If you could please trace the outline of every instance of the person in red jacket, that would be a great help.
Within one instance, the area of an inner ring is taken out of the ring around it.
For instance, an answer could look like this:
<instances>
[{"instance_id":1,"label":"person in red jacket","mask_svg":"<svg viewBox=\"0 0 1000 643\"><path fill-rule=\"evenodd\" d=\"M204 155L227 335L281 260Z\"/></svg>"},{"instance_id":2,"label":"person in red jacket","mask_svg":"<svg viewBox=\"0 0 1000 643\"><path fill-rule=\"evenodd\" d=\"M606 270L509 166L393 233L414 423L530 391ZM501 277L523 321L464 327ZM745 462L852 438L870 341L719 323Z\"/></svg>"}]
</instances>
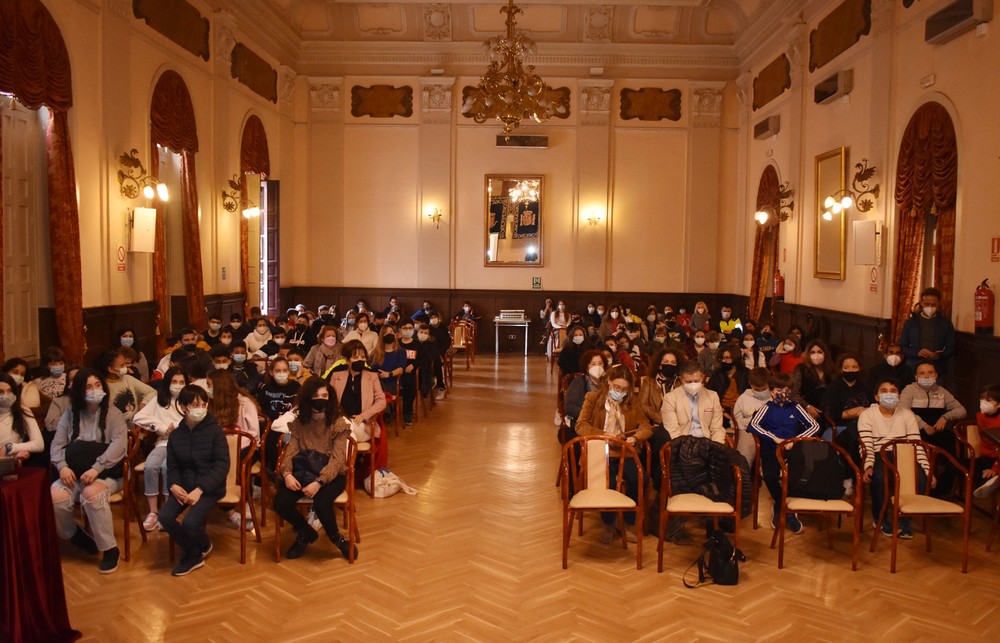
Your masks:
<instances>
[{"instance_id":1,"label":"person in red jacket","mask_svg":"<svg viewBox=\"0 0 1000 643\"><path fill-rule=\"evenodd\" d=\"M1000 479L1000 449L995 442L982 436L975 462L975 486L974 497L979 498L985 498L997 490ZM984 429L1000 429L1000 385L994 384L985 387L980 394L980 409L976 417L976 423L980 432Z\"/></svg>"}]
</instances>

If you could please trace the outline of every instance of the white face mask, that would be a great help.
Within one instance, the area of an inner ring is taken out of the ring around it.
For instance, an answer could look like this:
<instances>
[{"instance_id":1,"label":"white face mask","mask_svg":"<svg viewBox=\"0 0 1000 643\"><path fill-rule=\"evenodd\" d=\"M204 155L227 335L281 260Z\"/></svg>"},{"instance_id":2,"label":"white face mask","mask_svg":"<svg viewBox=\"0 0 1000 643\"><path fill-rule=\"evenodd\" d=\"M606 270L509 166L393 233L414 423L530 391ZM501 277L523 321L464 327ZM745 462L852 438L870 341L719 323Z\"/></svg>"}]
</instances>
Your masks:
<instances>
[{"instance_id":1,"label":"white face mask","mask_svg":"<svg viewBox=\"0 0 1000 643\"><path fill-rule=\"evenodd\" d=\"M655 322L656 320L656 316L655 314L651 314L647 316L647 320L650 322Z\"/></svg>"},{"instance_id":2,"label":"white face mask","mask_svg":"<svg viewBox=\"0 0 1000 643\"><path fill-rule=\"evenodd\" d=\"M169 389L171 396L175 398L179 396L180 393L183 389L185 385L183 384L171 384Z\"/></svg>"},{"instance_id":3,"label":"white face mask","mask_svg":"<svg viewBox=\"0 0 1000 643\"><path fill-rule=\"evenodd\" d=\"M605 371L602 365L591 366L588 370L588 373L593 380L599 380L604 375Z\"/></svg>"},{"instance_id":4,"label":"white face mask","mask_svg":"<svg viewBox=\"0 0 1000 643\"><path fill-rule=\"evenodd\" d=\"M815 365L822 365L825 359L825 355L821 353L810 354L810 361Z\"/></svg>"},{"instance_id":5,"label":"white face mask","mask_svg":"<svg viewBox=\"0 0 1000 643\"><path fill-rule=\"evenodd\" d=\"M794 351L796 345L788 343L784 343L784 349L786 352L790 352Z\"/></svg>"},{"instance_id":6,"label":"white face mask","mask_svg":"<svg viewBox=\"0 0 1000 643\"><path fill-rule=\"evenodd\" d=\"M730 312L724 311L721 313L721 317L723 320L727 320L730 318L731 314Z\"/></svg>"},{"instance_id":7,"label":"white face mask","mask_svg":"<svg viewBox=\"0 0 1000 643\"><path fill-rule=\"evenodd\" d=\"M213 367L217 370L224 370L228 369L229 365L228 363L215 363Z\"/></svg>"},{"instance_id":8,"label":"white face mask","mask_svg":"<svg viewBox=\"0 0 1000 643\"><path fill-rule=\"evenodd\" d=\"M587 308L588 313L592 314L593 313L595 312L595 308L592 306L591 306Z\"/></svg>"},{"instance_id":9,"label":"white face mask","mask_svg":"<svg viewBox=\"0 0 1000 643\"><path fill-rule=\"evenodd\" d=\"M361 323L357 325L357 327L359 331L363 331L367 330L369 326L367 322L363 323Z\"/></svg>"},{"instance_id":10,"label":"white face mask","mask_svg":"<svg viewBox=\"0 0 1000 643\"><path fill-rule=\"evenodd\" d=\"M705 344L706 339L703 337L694 337L694 342L697 346L701 346Z\"/></svg>"},{"instance_id":11,"label":"white face mask","mask_svg":"<svg viewBox=\"0 0 1000 643\"><path fill-rule=\"evenodd\" d=\"M297 373L301 366L301 361L289 361L289 370L293 373Z\"/></svg>"},{"instance_id":12,"label":"white face mask","mask_svg":"<svg viewBox=\"0 0 1000 643\"><path fill-rule=\"evenodd\" d=\"M187 412L187 417L190 422L195 424L199 423L204 420L208 412L207 408L202 407L200 408L189 408Z\"/></svg>"},{"instance_id":13,"label":"white face mask","mask_svg":"<svg viewBox=\"0 0 1000 643\"><path fill-rule=\"evenodd\" d=\"M610 314L610 315L612 319L616 319L618 316L618 312L616 311L612 311Z\"/></svg>"},{"instance_id":14,"label":"white face mask","mask_svg":"<svg viewBox=\"0 0 1000 643\"><path fill-rule=\"evenodd\" d=\"M895 367L900 365L902 361L901 355L889 355L886 357L886 361L891 367Z\"/></svg>"},{"instance_id":15,"label":"white face mask","mask_svg":"<svg viewBox=\"0 0 1000 643\"><path fill-rule=\"evenodd\" d=\"M997 404L993 401L982 399L984 400L980 400L980 410L983 414L988 415L993 415L997 410Z\"/></svg>"},{"instance_id":16,"label":"white face mask","mask_svg":"<svg viewBox=\"0 0 1000 643\"><path fill-rule=\"evenodd\" d=\"M924 316L929 318L934 316L937 311L937 307L933 306L922 306L922 312Z\"/></svg>"},{"instance_id":17,"label":"white face mask","mask_svg":"<svg viewBox=\"0 0 1000 643\"><path fill-rule=\"evenodd\" d=\"M720 342L710 342L709 341L708 346L710 350L714 351L718 349L720 345Z\"/></svg>"},{"instance_id":18,"label":"white face mask","mask_svg":"<svg viewBox=\"0 0 1000 643\"><path fill-rule=\"evenodd\" d=\"M760 400L765 401L770 399L771 395L769 390L765 390L761 391L751 390L754 397Z\"/></svg>"},{"instance_id":19,"label":"white face mask","mask_svg":"<svg viewBox=\"0 0 1000 643\"><path fill-rule=\"evenodd\" d=\"M230 325L234 330L238 329L242 326L242 322L236 321L232 321L231 320Z\"/></svg>"},{"instance_id":20,"label":"white face mask","mask_svg":"<svg viewBox=\"0 0 1000 643\"><path fill-rule=\"evenodd\" d=\"M701 390L703 386L701 382L691 382L683 384L683 387L686 393L690 396L696 396Z\"/></svg>"},{"instance_id":21,"label":"white face mask","mask_svg":"<svg viewBox=\"0 0 1000 643\"><path fill-rule=\"evenodd\" d=\"M276 383L280 385L283 385L287 383L289 378L289 373L286 373L274 373L273 378Z\"/></svg>"},{"instance_id":22,"label":"white face mask","mask_svg":"<svg viewBox=\"0 0 1000 643\"><path fill-rule=\"evenodd\" d=\"M745 340L744 339L743 344L747 349L751 348L755 345L755 341L751 339L749 340Z\"/></svg>"},{"instance_id":23,"label":"white face mask","mask_svg":"<svg viewBox=\"0 0 1000 643\"><path fill-rule=\"evenodd\" d=\"M263 336L263 335L267 334L269 328L265 327L257 327L255 330L256 333Z\"/></svg>"},{"instance_id":24,"label":"white face mask","mask_svg":"<svg viewBox=\"0 0 1000 643\"><path fill-rule=\"evenodd\" d=\"M221 323L216 323L214 322L209 324L209 328L214 332L218 332L221 328Z\"/></svg>"},{"instance_id":25,"label":"white face mask","mask_svg":"<svg viewBox=\"0 0 1000 643\"><path fill-rule=\"evenodd\" d=\"M575 335L572 340L574 344L579 345L583 344L584 340L584 336L579 335Z\"/></svg>"},{"instance_id":26,"label":"white face mask","mask_svg":"<svg viewBox=\"0 0 1000 643\"><path fill-rule=\"evenodd\" d=\"M937 379L933 377L928 378L917 378L917 381L920 386L925 389L929 389L933 387L936 383Z\"/></svg>"},{"instance_id":27,"label":"white face mask","mask_svg":"<svg viewBox=\"0 0 1000 643\"><path fill-rule=\"evenodd\" d=\"M105 390L100 389L95 389L86 393L85 398L86 402L93 404L100 404L106 396Z\"/></svg>"}]
</instances>

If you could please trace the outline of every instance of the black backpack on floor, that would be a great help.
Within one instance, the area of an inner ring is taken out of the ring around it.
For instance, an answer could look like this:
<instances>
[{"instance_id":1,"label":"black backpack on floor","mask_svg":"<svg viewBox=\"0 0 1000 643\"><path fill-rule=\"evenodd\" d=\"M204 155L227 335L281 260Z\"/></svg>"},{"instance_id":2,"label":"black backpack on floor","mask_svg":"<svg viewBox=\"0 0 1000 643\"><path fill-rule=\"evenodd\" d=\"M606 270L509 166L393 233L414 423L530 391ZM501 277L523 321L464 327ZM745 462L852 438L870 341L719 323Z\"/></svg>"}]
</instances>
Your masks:
<instances>
[{"instance_id":1,"label":"black backpack on floor","mask_svg":"<svg viewBox=\"0 0 1000 643\"><path fill-rule=\"evenodd\" d=\"M723 530L715 530L710 535L704 546L701 554L697 560L693 562L688 571L694 566L698 566L698 583L690 584L686 581L687 570L682 580L686 588L696 588L709 581L719 585L737 585L739 581L739 563L747 561L741 550L736 549Z\"/></svg>"}]
</instances>

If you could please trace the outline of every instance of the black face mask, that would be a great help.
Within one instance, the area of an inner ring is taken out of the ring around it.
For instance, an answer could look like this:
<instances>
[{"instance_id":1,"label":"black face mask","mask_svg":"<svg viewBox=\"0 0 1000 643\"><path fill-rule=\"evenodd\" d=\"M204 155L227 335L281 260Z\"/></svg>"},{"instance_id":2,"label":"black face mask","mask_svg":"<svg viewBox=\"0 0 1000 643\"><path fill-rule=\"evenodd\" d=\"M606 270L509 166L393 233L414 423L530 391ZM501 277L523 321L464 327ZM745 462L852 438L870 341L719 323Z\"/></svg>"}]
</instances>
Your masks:
<instances>
[{"instance_id":1,"label":"black face mask","mask_svg":"<svg viewBox=\"0 0 1000 643\"><path fill-rule=\"evenodd\" d=\"M665 364L666 365L661 365L659 370L662 375L667 379L672 379L676 376L678 368L677 365Z\"/></svg>"},{"instance_id":2,"label":"black face mask","mask_svg":"<svg viewBox=\"0 0 1000 643\"><path fill-rule=\"evenodd\" d=\"M329 401L328 399L321 399L313 398L310 404L313 411L317 412L321 412L325 411L328 405Z\"/></svg>"},{"instance_id":3,"label":"black face mask","mask_svg":"<svg viewBox=\"0 0 1000 643\"><path fill-rule=\"evenodd\" d=\"M727 363L722 362L724 363L721 364L723 369L730 370L737 368L735 362Z\"/></svg>"},{"instance_id":4,"label":"black face mask","mask_svg":"<svg viewBox=\"0 0 1000 643\"><path fill-rule=\"evenodd\" d=\"M383 341L386 346L390 346L394 344L395 342L395 337L392 335L386 335L383 337Z\"/></svg>"},{"instance_id":5,"label":"black face mask","mask_svg":"<svg viewBox=\"0 0 1000 643\"><path fill-rule=\"evenodd\" d=\"M859 372L842 372L842 378L845 382L849 383L853 383L857 381L859 376Z\"/></svg>"},{"instance_id":6,"label":"black face mask","mask_svg":"<svg viewBox=\"0 0 1000 643\"><path fill-rule=\"evenodd\" d=\"M764 332L760 334L763 339L770 340L772 336L772 332Z\"/></svg>"},{"instance_id":7,"label":"black face mask","mask_svg":"<svg viewBox=\"0 0 1000 643\"><path fill-rule=\"evenodd\" d=\"M350 368L353 372L358 373L362 372L364 369L364 362L362 361L351 362Z\"/></svg>"},{"instance_id":8,"label":"black face mask","mask_svg":"<svg viewBox=\"0 0 1000 643\"><path fill-rule=\"evenodd\" d=\"M666 322L666 326L669 328L673 328L676 327L677 323L675 320L671 320Z\"/></svg>"}]
</instances>

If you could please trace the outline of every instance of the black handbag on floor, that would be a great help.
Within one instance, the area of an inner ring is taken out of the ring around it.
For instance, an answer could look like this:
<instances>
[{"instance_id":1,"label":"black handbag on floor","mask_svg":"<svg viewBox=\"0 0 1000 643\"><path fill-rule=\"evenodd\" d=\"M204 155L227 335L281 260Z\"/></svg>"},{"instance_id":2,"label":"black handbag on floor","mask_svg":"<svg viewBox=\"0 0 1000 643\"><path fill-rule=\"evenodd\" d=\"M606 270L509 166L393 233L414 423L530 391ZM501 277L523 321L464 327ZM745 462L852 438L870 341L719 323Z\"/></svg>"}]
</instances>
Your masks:
<instances>
[{"instance_id":1,"label":"black handbag on floor","mask_svg":"<svg viewBox=\"0 0 1000 643\"><path fill-rule=\"evenodd\" d=\"M737 585L739 581L739 563L747 561L741 550L736 549L722 530L716 530L710 534L698 559L693 562L686 572L682 580L686 588L696 588L710 581L715 584L722 585ZM698 582L694 584L689 584L686 578L688 572L694 566L698 566Z\"/></svg>"}]
</instances>

